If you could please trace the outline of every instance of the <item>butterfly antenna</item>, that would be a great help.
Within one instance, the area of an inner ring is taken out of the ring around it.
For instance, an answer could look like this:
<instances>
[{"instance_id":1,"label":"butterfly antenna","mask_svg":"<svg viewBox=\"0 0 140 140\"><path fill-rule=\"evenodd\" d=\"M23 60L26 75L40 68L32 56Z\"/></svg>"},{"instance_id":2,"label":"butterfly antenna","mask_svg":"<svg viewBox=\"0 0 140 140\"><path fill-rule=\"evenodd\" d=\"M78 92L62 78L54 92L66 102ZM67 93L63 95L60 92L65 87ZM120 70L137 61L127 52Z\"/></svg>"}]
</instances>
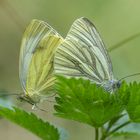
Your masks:
<instances>
[{"instance_id":1,"label":"butterfly antenna","mask_svg":"<svg viewBox=\"0 0 140 140\"><path fill-rule=\"evenodd\" d=\"M4 97L11 96L19 96L21 94L15 93L12 93L8 94L0 94L0 97Z\"/></svg>"},{"instance_id":2,"label":"butterfly antenna","mask_svg":"<svg viewBox=\"0 0 140 140\"><path fill-rule=\"evenodd\" d=\"M136 74L129 75L124 77L118 80L121 81L127 78L135 76L140 75L140 73L134 73Z\"/></svg>"}]
</instances>

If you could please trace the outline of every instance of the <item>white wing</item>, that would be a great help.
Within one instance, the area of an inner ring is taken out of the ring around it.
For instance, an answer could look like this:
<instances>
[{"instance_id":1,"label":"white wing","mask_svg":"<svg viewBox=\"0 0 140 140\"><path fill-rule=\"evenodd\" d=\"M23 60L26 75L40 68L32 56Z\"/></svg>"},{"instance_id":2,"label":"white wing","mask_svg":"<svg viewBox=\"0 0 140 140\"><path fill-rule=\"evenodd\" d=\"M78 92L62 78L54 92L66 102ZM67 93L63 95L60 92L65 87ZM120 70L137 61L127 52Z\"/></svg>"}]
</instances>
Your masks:
<instances>
[{"instance_id":1,"label":"white wing","mask_svg":"<svg viewBox=\"0 0 140 140\"><path fill-rule=\"evenodd\" d=\"M89 79L96 83L100 83L106 80L110 80L113 79L112 65L109 57L102 41L94 25L86 18L80 18L75 21L72 26L65 40L58 48L55 55L55 59L54 61L55 65L55 70L56 74L63 75L69 77L80 77L84 78Z\"/></svg>"},{"instance_id":2,"label":"white wing","mask_svg":"<svg viewBox=\"0 0 140 140\"><path fill-rule=\"evenodd\" d=\"M45 22L38 20L32 20L28 27L26 29L22 39L20 54L19 65L19 75L22 87L26 93L27 72L28 74L29 67L34 53L38 47L40 47L39 43L43 38L48 36L55 35L60 36L54 29Z\"/></svg>"}]
</instances>

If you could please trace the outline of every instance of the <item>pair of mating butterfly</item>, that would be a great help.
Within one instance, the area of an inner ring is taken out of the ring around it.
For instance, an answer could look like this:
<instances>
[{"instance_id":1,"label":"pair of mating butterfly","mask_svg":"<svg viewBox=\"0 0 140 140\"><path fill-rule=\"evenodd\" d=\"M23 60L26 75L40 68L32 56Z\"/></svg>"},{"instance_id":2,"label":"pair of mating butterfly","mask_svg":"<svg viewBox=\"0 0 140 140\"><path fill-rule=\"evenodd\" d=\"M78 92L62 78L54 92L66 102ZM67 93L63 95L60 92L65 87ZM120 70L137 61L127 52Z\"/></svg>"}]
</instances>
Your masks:
<instances>
[{"instance_id":1,"label":"pair of mating butterfly","mask_svg":"<svg viewBox=\"0 0 140 140\"><path fill-rule=\"evenodd\" d=\"M103 43L94 25L86 18L80 18L75 21L71 27L65 39L64 39L49 25L45 22L37 20L33 20L29 25L26 30L23 36L20 54L19 70L19 74L22 87L24 91L24 95L21 98L32 104L38 103L54 92L53 87L56 79L54 74L70 77L89 79L92 82L103 87L106 91L112 92L120 86L120 82L114 78L113 73L111 61Z\"/></svg>"}]
</instances>

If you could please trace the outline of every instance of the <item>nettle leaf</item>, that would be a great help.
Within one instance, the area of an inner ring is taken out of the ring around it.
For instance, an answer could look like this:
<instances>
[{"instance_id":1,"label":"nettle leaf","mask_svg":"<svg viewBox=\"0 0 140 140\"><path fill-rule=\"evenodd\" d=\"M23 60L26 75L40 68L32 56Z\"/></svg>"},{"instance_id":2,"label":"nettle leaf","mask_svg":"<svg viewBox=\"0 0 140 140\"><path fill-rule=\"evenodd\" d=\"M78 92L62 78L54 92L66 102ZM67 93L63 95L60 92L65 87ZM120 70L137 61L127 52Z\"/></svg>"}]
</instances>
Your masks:
<instances>
[{"instance_id":1,"label":"nettle leaf","mask_svg":"<svg viewBox=\"0 0 140 140\"><path fill-rule=\"evenodd\" d=\"M59 140L59 134L57 129L52 125L47 122L45 122L36 116L36 115L32 113L28 113L18 108L14 107L12 108L14 109L10 109L5 107L0 106L0 115L17 124L24 128L25 128L33 133L39 137L43 140Z\"/></svg>"},{"instance_id":2,"label":"nettle leaf","mask_svg":"<svg viewBox=\"0 0 140 140\"><path fill-rule=\"evenodd\" d=\"M124 108L122 100L120 100L119 94L111 94L98 87L94 84L91 84L90 81L81 79L75 79L73 78L69 79L62 77L58 77L58 81L56 85L56 89L58 96L56 99L57 104L54 106L56 111L56 115L64 118L74 120L85 123L91 125L95 127L99 127L101 126L114 117L120 114Z\"/></svg>"},{"instance_id":3,"label":"nettle leaf","mask_svg":"<svg viewBox=\"0 0 140 140\"><path fill-rule=\"evenodd\" d=\"M128 86L125 94L129 96L129 98L126 109L129 115L130 119L134 122L140 122L140 83L133 82L135 83L132 83Z\"/></svg>"}]
</instances>

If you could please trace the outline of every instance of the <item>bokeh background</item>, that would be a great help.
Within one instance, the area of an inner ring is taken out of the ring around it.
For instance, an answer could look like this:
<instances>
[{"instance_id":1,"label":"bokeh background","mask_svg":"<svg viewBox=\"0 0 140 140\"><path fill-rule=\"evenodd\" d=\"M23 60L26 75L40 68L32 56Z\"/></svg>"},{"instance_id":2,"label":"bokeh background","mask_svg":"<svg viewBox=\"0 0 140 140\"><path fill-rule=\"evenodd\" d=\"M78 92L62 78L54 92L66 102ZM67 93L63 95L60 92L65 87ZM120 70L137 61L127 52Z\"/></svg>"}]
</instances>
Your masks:
<instances>
[{"instance_id":1,"label":"bokeh background","mask_svg":"<svg viewBox=\"0 0 140 140\"><path fill-rule=\"evenodd\" d=\"M107 48L109 48L124 39L132 35L140 32L140 0L87 0L86 1L82 0L23 0L0 0L0 90L6 90L12 92L22 92L19 80L18 74L18 70L19 52L22 35L25 29L25 28L32 19L38 19L46 21L58 31L64 38L74 20L80 17L86 17L90 19L95 24L99 31L105 43ZM138 37L118 48L110 52L110 56L113 64L114 72L116 78L121 78L127 75L135 73L140 72L140 37ZM69 140L94 140L94 130L89 126L71 121L61 119L51 115L53 111L52 106L48 104L47 109L51 112L47 114L39 111L35 112L43 118L50 121L54 124L61 127L66 128L69 132ZM4 119L0 119L0 140L26 140L38 140L40 139L29 132L18 126ZM128 82L136 80L140 81L140 76L127 79ZM31 106L25 105L20 105L31 111Z\"/></svg>"}]
</instances>

